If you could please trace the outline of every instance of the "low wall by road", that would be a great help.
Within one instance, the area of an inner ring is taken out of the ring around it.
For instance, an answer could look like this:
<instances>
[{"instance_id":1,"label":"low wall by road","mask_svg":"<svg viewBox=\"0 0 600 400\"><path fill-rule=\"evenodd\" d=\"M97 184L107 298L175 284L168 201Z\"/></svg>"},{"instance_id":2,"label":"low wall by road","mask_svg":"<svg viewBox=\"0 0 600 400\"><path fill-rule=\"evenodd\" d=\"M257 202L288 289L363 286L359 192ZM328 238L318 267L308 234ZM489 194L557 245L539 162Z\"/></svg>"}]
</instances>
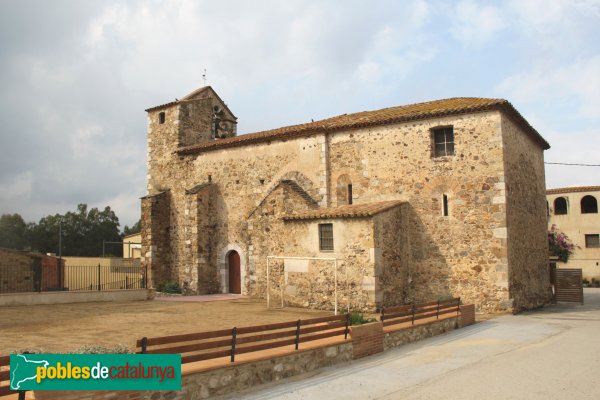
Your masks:
<instances>
[{"instance_id":1,"label":"low wall by road","mask_svg":"<svg viewBox=\"0 0 600 400\"><path fill-rule=\"evenodd\" d=\"M128 290L87 291L67 292L69 291L45 292L40 292L0 294L0 307L5 306L17 306L30 305L53 304L91 302L129 301L146 300L150 297L148 289L130 289Z\"/></svg>"},{"instance_id":2,"label":"low wall by road","mask_svg":"<svg viewBox=\"0 0 600 400\"><path fill-rule=\"evenodd\" d=\"M175 399L190 400L208 399L216 396L229 394L270 382L276 381L335 364L348 363L354 359L381 352L400 345L440 334L463 326L460 315L453 315L434 320L421 321L413 326L406 326L389 329L380 322L370 323L365 325L352 327L350 337L346 340L339 338L324 339L321 343L314 343L313 347L295 351L282 348L268 351L261 355L245 354L246 359L240 357L241 361L232 364L226 359L217 359L182 365L182 391L176 391L119 392L107 391L82 392L72 391L58 391L36 392L36 400L74 400L78 399L111 400L118 398L126 400L171 400Z\"/></svg>"}]
</instances>

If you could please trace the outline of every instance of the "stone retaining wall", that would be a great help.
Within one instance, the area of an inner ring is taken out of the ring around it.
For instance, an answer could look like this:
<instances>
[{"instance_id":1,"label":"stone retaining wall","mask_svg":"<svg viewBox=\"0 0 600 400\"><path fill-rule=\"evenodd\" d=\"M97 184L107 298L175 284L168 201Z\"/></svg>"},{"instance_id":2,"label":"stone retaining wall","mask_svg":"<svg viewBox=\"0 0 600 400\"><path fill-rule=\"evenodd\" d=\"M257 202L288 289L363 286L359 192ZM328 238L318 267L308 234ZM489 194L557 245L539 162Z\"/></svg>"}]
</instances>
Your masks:
<instances>
[{"instance_id":1,"label":"stone retaining wall","mask_svg":"<svg viewBox=\"0 0 600 400\"><path fill-rule=\"evenodd\" d=\"M335 364L347 363L354 359L377 353L407 343L444 333L462 326L461 316L454 316L449 318L395 331L384 331L382 322L378 322L352 327L351 341L312 349L301 350L290 354L260 359L208 370L195 372L191 370L182 372L182 391L148 391L144 392L114 391L58 391L36 392L36 400L106 400L113 399L138 400L198 400L238 392L256 386L290 377Z\"/></svg>"},{"instance_id":2,"label":"stone retaining wall","mask_svg":"<svg viewBox=\"0 0 600 400\"><path fill-rule=\"evenodd\" d=\"M319 368L341 363L348 362L352 359L352 344L349 342L331 346L295 352L288 355L267 359L238 364L222 368L199 372L182 373L182 391L148 391L144 392L122 391L42 391L36 392L36 400L102 400L107 399L146 400L171 400L175 399L188 400L206 399L211 397L240 391L255 386L308 372Z\"/></svg>"},{"instance_id":3,"label":"stone retaining wall","mask_svg":"<svg viewBox=\"0 0 600 400\"><path fill-rule=\"evenodd\" d=\"M129 290L90 291L58 292L42 292L0 294L0 307L7 306L18 306L48 304L59 304L70 303L118 301L136 301L149 299L152 293L145 289L133 289Z\"/></svg>"},{"instance_id":4,"label":"stone retaining wall","mask_svg":"<svg viewBox=\"0 0 600 400\"><path fill-rule=\"evenodd\" d=\"M444 333L461 327L460 316L436 321L421 325L417 325L412 328L386 332L384 336L384 350L400 346L404 344L413 342Z\"/></svg>"}]
</instances>

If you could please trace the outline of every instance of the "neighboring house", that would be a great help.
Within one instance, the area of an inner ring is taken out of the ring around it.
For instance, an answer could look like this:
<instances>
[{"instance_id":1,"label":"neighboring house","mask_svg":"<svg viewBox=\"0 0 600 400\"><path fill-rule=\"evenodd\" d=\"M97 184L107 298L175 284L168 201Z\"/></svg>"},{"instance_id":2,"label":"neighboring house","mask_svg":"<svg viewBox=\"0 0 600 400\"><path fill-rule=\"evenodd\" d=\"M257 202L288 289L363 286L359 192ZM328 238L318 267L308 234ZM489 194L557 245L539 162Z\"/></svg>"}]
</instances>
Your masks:
<instances>
[{"instance_id":1,"label":"neighboring house","mask_svg":"<svg viewBox=\"0 0 600 400\"><path fill-rule=\"evenodd\" d=\"M560 188L547 190L548 229L554 225L569 237L576 247L574 253L569 259L568 263L558 262L556 266L566 268L581 268L583 276L589 280L593 278L600 279L600 215L598 211L598 203L600 199L600 186L590 186L586 187L580 187Z\"/></svg>"},{"instance_id":2,"label":"neighboring house","mask_svg":"<svg viewBox=\"0 0 600 400\"><path fill-rule=\"evenodd\" d=\"M46 255L39 253L9 249L4 248L0 248L0 293L8 293L31 292L55 290L59 290L63 287L64 267L64 261L57 257Z\"/></svg>"},{"instance_id":3,"label":"neighboring house","mask_svg":"<svg viewBox=\"0 0 600 400\"><path fill-rule=\"evenodd\" d=\"M287 304L331 309L335 280L339 280L341 303L349 300L352 308L370 310L383 306L458 296L486 310L535 308L550 300L543 152L549 145L506 99L454 98L351 114L236 137L237 119L211 87L203 87L179 100L148 109L148 195L142 199L142 263L150 267L152 282L178 281L186 293L238 292L265 298L268 278L275 292L285 293ZM272 263L267 275L267 256L337 258L338 273L325 263Z\"/></svg>"},{"instance_id":4,"label":"neighboring house","mask_svg":"<svg viewBox=\"0 0 600 400\"><path fill-rule=\"evenodd\" d=\"M127 235L123 237L123 258L132 258L141 259L141 233L135 233L133 234Z\"/></svg>"}]
</instances>

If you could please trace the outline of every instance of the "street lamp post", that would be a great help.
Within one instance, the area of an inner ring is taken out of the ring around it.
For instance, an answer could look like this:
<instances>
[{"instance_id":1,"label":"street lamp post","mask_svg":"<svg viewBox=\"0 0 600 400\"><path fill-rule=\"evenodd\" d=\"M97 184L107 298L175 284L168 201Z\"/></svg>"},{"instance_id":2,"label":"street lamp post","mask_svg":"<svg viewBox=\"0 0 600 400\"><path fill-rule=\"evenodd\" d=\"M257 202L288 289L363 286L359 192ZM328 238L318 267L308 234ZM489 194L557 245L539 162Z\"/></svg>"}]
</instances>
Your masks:
<instances>
[{"instance_id":1,"label":"street lamp post","mask_svg":"<svg viewBox=\"0 0 600 400\"><path fill-rule=\"evenodd\" d=\"M62 219L59 219L59 246L58 253L60 259L62 256Z\"/></svg>"},{"instance_id":2,"label":"street lamp post","mask_svg":"<svg viewBox=\"0 0 600 400\"><path fill-rule=\"evenodd\" d=\"M61 217L59 220L59 246L58 253L59 257L58 274L58 285L61 290L64 288L63 275L62 251L62 225L63 221Z\"/></svg>"}]
</instances>

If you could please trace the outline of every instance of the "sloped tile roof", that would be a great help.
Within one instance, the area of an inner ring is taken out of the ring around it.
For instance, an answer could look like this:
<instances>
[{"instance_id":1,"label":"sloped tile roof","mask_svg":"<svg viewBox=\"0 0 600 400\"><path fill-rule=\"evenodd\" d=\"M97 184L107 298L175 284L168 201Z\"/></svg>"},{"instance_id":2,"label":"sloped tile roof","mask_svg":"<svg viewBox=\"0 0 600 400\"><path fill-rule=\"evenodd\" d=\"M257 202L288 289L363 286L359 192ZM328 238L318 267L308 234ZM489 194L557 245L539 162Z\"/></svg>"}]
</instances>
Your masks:
<instances>
[{"instance_id":1,"label":"sloped tile roof","mask_svg":"<svg viewBox=\"0 0 600 400\"><path fill-rule=\"evenodd\" d=\"M315 210L310 210L296 214L290 214L283 217L283 219L288 221L293 220L327 219L332 218L347 218L370 217L406 202L398 200L392 200L390 201L385 201L369 203L346 205L328 208L323 208Z\"/></svg>"},{"instance_id":2,"label":"sloped tile roof","mask_svg":"<svg viewBox=\"0 0 600 400\"><path fill-rule=\"evenodd\" d=\"M360 128L434 118L446 116L495 110L503 111L535 141L546 150L550 147L543 137L535 130L507 100L488 98L474 98L460 97L381 109L373 111L366 111L350 114L345 114L323 120L280 128L207 142L180 148L177 152L182 155L189 154L194 154L213 149L219 149L275 140L281 140L298 137L309 136L313 134Z\"/></svg>"},{"instance_id":3,"label":"sloped tile roof","mask_svg":"<svg viewBox=\"0 0 600 400\"><path fill-rule=\"evenodd\" d=\"M571 187L561 188L549 189L547 190L547 194L561 194L568 193L585 192L600 191L600 186L584 186L582 187Z\"/></svg>"}]
</instances>

